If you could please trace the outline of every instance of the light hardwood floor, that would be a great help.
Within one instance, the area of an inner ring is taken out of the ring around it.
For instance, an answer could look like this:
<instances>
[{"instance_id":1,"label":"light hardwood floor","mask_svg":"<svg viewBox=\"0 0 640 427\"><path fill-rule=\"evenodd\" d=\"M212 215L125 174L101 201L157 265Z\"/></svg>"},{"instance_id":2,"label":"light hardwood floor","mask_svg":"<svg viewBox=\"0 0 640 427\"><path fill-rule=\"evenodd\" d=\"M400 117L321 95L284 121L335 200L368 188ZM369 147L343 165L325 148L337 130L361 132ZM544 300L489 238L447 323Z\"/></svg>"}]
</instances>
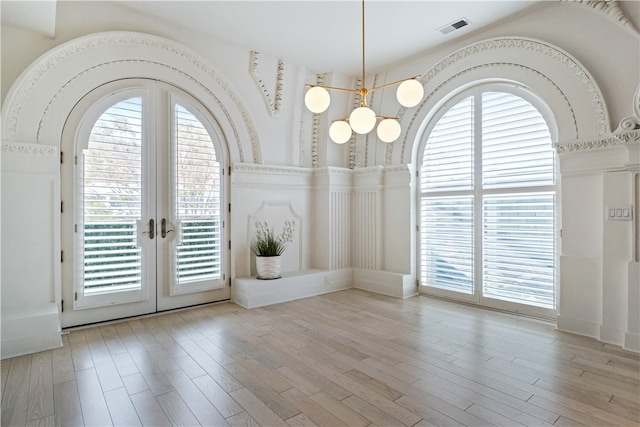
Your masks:
<instances>
[{"instance_id":1,"label":"light hardwood floor","mask_svg":"<svg viewBox=\"0 0 640 427\"><path fill-rule=\"evenodd\" d=\"M356 290L349 290L248 311L228 302L70 331L63 338L64 348L1 361L2 425L170 425L323 426L530 425L640 425L640 356L597 341L555 331L553 324L423 297L401 300Z\"/></svg>"}]
</instances>

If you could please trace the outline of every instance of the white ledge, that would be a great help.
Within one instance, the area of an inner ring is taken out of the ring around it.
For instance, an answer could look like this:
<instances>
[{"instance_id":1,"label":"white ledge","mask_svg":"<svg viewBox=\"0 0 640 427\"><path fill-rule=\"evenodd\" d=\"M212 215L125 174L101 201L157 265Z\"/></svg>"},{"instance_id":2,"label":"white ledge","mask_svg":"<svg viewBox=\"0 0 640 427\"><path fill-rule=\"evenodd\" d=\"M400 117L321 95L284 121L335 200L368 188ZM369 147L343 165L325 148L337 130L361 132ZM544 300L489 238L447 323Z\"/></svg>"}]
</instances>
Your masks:
<instances>
[{"instance_id":1,"label":"white ledge","mask_svg":"<svg viewBox=\"0 0 640 427\"><path fill-rule=\"evenodd\" d=\"M233 299L235 303L245 308L254 308L313 296L352 288L352 269L334 270L333 271L312 269L293 272L283 272L281 279L263 280L252 277L236 278L233 282Z\"/></svg>"}]
</instances>

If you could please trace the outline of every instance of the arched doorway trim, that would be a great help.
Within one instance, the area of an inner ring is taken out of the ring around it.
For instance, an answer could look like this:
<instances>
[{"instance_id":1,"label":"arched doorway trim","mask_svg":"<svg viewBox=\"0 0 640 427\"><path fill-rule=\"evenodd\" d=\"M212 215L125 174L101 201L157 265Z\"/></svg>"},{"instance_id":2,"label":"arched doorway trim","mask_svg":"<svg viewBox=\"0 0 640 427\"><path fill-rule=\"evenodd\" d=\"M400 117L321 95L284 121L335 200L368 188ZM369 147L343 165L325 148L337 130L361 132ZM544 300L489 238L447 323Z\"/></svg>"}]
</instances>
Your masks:
<instances>
[{"instance_id":1,"label":"arched doorway trim","mask_svg":"<svg viewBox=\"0 0 640 427\"><path fill-rule=\"evenodd\" d=\"M84 36L70 41L50 50L31 64L14 83L5 100L3 119L3 140L59 145L62 131L66 118L73 107L85 94L101 85L120 78L137 77L157 79L180 87L198 98L218 120L229 144L231 161L261 163L261 154L257 131L246 107L228 83L209 65L208 61L190 49L179 43L162 37L136 32L106 32Z\"/></svg>"}]
</instances>

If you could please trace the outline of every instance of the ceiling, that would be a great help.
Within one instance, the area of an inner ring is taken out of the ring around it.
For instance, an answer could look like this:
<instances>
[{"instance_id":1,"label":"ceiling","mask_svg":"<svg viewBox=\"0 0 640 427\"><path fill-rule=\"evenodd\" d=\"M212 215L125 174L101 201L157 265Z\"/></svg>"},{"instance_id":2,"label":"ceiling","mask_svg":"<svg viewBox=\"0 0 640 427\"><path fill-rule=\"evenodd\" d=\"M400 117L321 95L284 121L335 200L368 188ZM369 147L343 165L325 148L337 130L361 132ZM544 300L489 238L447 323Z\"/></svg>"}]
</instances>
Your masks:
<instances>
[{"instance_id":1,"label":"ceiling","mask_svg":"<svg viewBox=\"0 0 640 427\"><path fill-rule=\"evenodd\" d=\"M271 56L305 66L316 72L336 71L348 75L359 76L362 71L362 4L360 0L303 0L287 1L269 0L253 1L232 0L228 1L120 1L126 6L170 21L179 23ZM511 0L493 1L423 0L419 1L387 0L367 0L365 4L365 53L367 73L386 67L401 60L495 22L529 7L540 1ZM472 24L444 36L438 29L461 19L465 18Z\"/></svg>"},{"instance_id":2,"label":"ceiling","mask_svg":"<svg viewBox=\"0 0 640 427\"><path fill-rule=\"evenodd\" d=\"M274 0L146 1L108 0L135 10L206 33L273 57L305 66L315 72L335 71L346 75L359 76L362 71L362 4L360 0ZM545 0L408 0L367 0L365 4L365 52L367 73L379 70L438 45L466 35ZM34 28L39 32L52 35L51 22L55 22L56 0L41 2L2 1L2 19L23 20L22 25L38 25L31 22L39 11L43 28ZM462 18L468 20L470 25L444 35L438 30ZM38 4L45 4L47 9L38 11Z\"/></svg>"}]
</instances>

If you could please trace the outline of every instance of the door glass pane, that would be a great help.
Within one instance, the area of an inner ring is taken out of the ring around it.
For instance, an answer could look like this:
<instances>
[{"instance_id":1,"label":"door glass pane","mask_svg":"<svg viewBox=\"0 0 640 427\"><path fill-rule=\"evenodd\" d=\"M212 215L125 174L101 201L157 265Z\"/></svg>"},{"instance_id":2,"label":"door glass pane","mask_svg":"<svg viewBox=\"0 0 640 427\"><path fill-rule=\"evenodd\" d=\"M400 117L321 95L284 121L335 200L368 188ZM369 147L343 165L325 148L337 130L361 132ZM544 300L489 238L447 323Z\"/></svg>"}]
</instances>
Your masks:
<instances>
[{"instance_id":1,"label":"door glass pane","mask_svg":"<svg viewBox=\"0 0 640 427\"><path fill-rule=\"evenodd\" d=\"M421 283L427 286L450 290L469 294L473 294L474 249L473 196L463 197L423 198L421 202L421 223L420 227L421 239Z\"/></svg>"},{"instance_id":2,"label":"door glass pane","mask_svg":"<svg viewBox=\"0 0 640 427\"><path fill-rule=\"evenodd\" d=\"M83 212L84 258L83 271L85 295L107 292L141 289L141 250L137 244L136 221L141 218L141 196L142 114L140 98L132 98L116 104L103 113L92 128L87 148L82 151L83 179Z\"/></svg>"},{"instance_id":3,"label":"door glass pane","mask_svg":"<svg viewBox=\"0 0 640 427\"><path fill-rule=\"evenodd\" d=\"M176 215L181 231L181 240L177 246L176 267L178 284L192 283L197 281L221 279L221 240L220 179L221 171L211 137L201 122L183 106L175 105L176 151Z\"/></svg>"},{"instance_id":4,"label":"door glass pane","mask_svg":"<svg viewBox=\"0 0 640 427\"><path fill-rule=\"evenodd\" d=\"M484 219L483 258L483 294L487 297L553 309L555 305L554 269L555 249L554 239L555 233L555 197L553 193L531 194L500 196L485 196L483 204Z\"/></svg>"}]
</instances>

